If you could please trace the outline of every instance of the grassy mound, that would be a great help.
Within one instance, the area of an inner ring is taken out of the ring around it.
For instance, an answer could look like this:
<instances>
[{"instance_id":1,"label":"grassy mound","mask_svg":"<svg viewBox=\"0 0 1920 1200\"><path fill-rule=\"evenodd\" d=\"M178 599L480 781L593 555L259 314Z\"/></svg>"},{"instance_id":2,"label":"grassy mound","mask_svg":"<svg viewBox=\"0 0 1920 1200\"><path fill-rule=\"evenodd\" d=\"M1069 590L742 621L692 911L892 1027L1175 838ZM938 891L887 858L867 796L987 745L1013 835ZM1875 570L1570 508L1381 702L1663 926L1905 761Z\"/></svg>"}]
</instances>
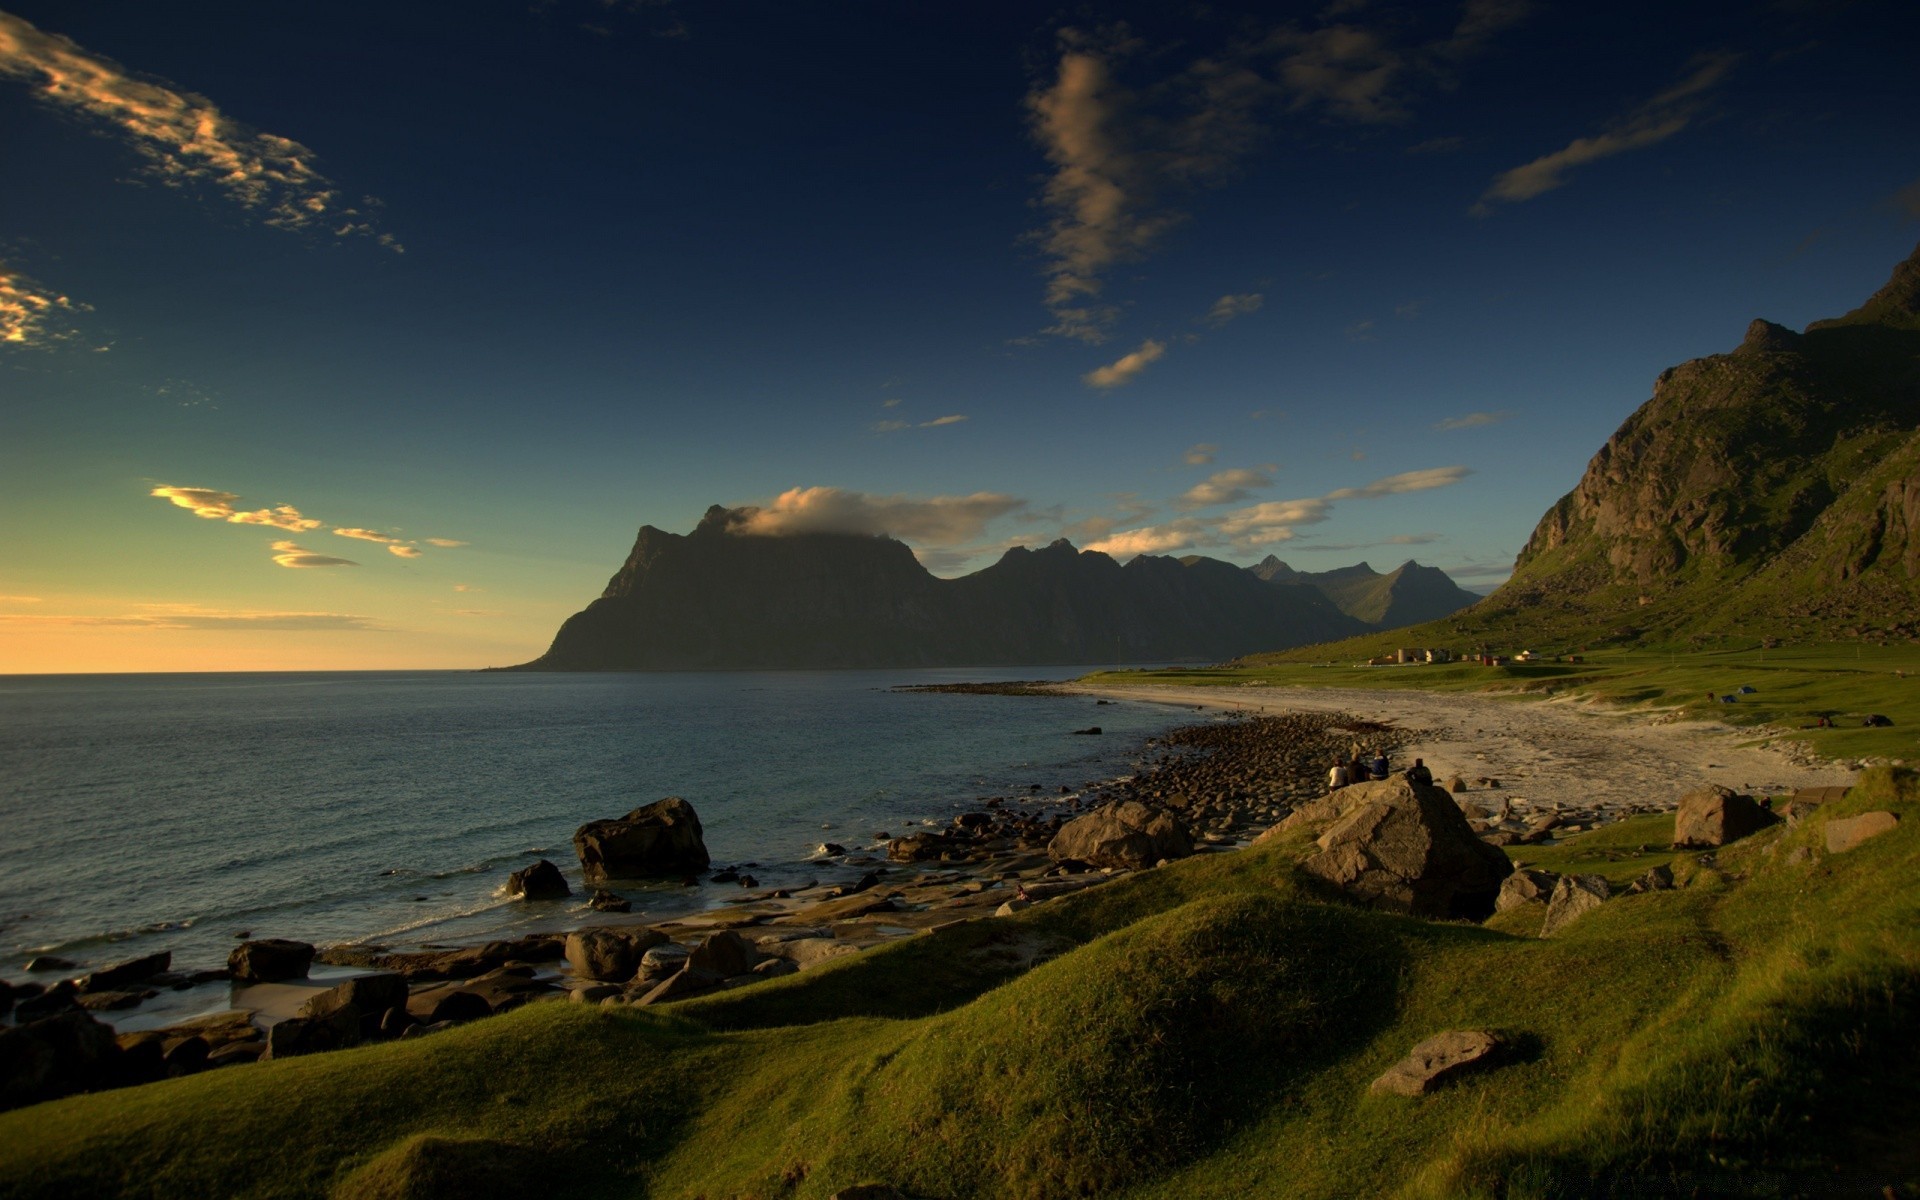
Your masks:
<instances>
[{"instance_id":1,"label":"grassy mound","mask_svg":"<svg viewBox=\"0 0 1920 1200\"><path fill-rule=\"evenodd\" d=\"M817 1198L869 1179L929 1197L1506 1196L1883 1194L1920 1196L1920 1021L1919 777L1881 769L1828 810L1707 856L1664 851L1671 823L1655 817L1605 828L1561 847L1519 849L1540 866L1606 873L1622 884L1656 862L1671 862L1684 889L1617 898L1548 941L1534 936L1539 914L1505 913L1486 926L1434 923L1358 909L1306 889L1291 871L1301 839L1191 860L998 919L976 921L770 983L657 1011L538 1005L426 1039L229 1070L0 1114L0 1195L477 1197L539 1188L593 1196ZM1522 1049L1516 1062L1419 1099L1369 1095L1366 1083L1426 1036L1450 1028L1500 1028ZM1825 821L1872 808L1900 812L1901 827L1842 855L1826 853Z\"/></svg>"}]
</instances>

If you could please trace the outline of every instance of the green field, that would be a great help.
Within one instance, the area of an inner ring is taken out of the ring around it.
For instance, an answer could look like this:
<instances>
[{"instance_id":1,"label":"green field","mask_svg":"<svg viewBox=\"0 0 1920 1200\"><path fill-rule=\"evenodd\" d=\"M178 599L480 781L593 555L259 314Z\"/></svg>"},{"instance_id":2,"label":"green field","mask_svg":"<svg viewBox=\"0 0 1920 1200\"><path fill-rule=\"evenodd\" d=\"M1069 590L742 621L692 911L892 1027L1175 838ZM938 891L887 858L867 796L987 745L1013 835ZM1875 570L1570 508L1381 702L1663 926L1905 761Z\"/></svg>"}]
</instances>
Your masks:
<instances>
[{"instance_id":1,"label":"green field","mask_svg":"<svg viewBox=\"0 0 1920 1200\"><path fill-rule=\"evenodd\" d=\"M1295 686L1510 693L1523 696L1574 695L1620 705L1679 711L1688 717L1754 728L1754 741L1783 735L1808 743L1818 755L1839 759L1920 760L1920 646L1840 644L1763 649L1750 643L1736 650L1603 650L1581 655L1582 663L1538 662L1492 667L1463 663L1368 667L1350 657L1328 658L1346 645L1250 657L1228 666L1096 673L1081 681L1089 684L1216 687ZM1868 728L1861 724L1867 714L1887 715L1893 726ZM1735 703L1708 702L1707 693L1736 695ZM1831 728L1812 728L1820 716L1832 721ZM1750 694L1737 693L1742 685L1756 689Z\"/></svg>"},{"instance_id":2,"label":"green field","mask_svg":"<svg viewBox=\"0 0 1920 1200\"><path fill-rule=\"evenodd\" d=\"M858 1181L886 1181L920 1197L1408 1197L1920 1194L1920 777L1879 768L1848 796L1795 827L1777 826L1712 856L1666 851L1671 818L1638 818L1554 847L1515 848L1531 861L1630 878L1654 862L1671 862L1683 889L1615 899L1550 941L1534 937L1539 911L1504 913L1483 927L1367 911L1315 891L1291 867L1305 847L1300 833L1241 853L1200 856L1004 917L976 920L789 977L659 1011L542 1004L419 1040L232 1069L0 1114L0 1196L520 1196L821 1198ZM1518 1048L1515 1062L1422 1099L1368 1095L1367 1083L1424 1037L1453 1027L1503 1030ZM1826 820L1879 807L1900 812L1902 826L1843 855L1825 853Z\"/></svg>"}]
</instances>

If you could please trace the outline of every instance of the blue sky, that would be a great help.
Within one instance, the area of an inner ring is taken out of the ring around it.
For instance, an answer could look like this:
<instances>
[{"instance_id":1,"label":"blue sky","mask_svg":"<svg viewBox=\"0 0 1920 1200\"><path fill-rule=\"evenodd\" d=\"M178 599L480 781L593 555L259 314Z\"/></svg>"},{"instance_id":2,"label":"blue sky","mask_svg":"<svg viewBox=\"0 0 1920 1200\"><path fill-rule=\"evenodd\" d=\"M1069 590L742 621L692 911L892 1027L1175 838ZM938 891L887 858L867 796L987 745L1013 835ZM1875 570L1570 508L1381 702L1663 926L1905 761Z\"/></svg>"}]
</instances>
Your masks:
<instances>
[{"instance_id":1,"label":"blue sky","mask_svg":"<svg viewBox=\"0 0 1920 1200\"><path fill-rule=\"evenodd\" d=\"M1328 3L1287 8L603 2L471 3L455 19L426 6L0 2L0 519L0 671L473 667L530 659L617 567L641 523L683 532L709 504L760 505L759 534L825 529L895 533L947 576L1060 536L1114 553L1204 553L1247 564L1272 552L1305 570L1418 558L1480 587L1499 581L1536 521L1670 364L1733 347L1755 315L1798 326L1856 305L1920 239L1920 138L1914 127L1920 10L1904 2L1649 5Z\"/></svg>"}]
</instances>

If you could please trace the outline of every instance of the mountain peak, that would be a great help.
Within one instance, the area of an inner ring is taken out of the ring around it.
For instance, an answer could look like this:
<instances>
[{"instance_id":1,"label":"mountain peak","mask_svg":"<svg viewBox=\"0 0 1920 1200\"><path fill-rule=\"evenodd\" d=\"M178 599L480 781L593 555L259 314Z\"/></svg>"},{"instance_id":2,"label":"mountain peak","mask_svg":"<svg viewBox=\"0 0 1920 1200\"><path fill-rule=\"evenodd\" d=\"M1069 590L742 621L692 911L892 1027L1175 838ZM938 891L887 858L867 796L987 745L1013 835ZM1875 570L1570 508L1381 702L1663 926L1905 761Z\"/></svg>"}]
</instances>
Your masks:
<instances>
[{"instance_id":1,"label":"mountain peak","mask_svg":"<svg viewBox=\"0 0 1920 1200\"><path fill-rule=\"evenodd\" d=\"M1847 325L1863 325L1876 324L1901 329L1920 330L1920 245L1916 245L1916 250L1894 268L1888 282L1859 307L1840 318L1817 321L1807 326L1809 331Z\"/></svg>"}]
</instances>

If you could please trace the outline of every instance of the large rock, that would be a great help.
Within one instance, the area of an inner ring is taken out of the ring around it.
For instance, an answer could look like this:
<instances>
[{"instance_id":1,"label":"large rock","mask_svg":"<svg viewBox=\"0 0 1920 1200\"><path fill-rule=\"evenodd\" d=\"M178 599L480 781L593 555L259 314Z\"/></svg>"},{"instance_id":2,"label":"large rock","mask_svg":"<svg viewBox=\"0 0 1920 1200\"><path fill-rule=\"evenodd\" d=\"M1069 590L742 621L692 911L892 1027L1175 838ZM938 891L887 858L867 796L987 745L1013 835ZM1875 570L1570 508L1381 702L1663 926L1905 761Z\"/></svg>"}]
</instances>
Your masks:
<instances>
[{"instance_id":1,"label":"large rock","mask_svg":"<svg viewBox=\"0 0 1920 1200\"><path fill-rule=\"evenodd\" d=\"M1048 855L1057 862L1078 861L1091 866L1136 869L1151 867L1161 860L1187 857L1194 852L1187 828L1173 815L1136 800L1114 801L1061 827L1047 846Z\"/></svg>"},{"instance_id":2,"label":"large rock","mask_svg":"<svg viewBox=\"0 0 1920 1200\"><path fill-rule=\"evenodd\" d=\"M409 998L408 983L402 975L388 972L354 977L308 999L299 1010L300 1017L332 1021L341 1029L350 1025L359 1036L367 1036L377 1032L381 1018L387 1010L397 1008L404 1010Z\"/></svg>"},{"instance_id":3,"label":"large rock","mask_svg":"<svg viewBox=\"0 0 1920 1200\"><path fill-rule=\"evenodd\" d=\"M111 1085L116 1079L120 1049L112 1029L78 1009L74 1009L19 1026L0 1028L0 1108L12 1108L65 1094Z\"/></svg>"},{"instance_id":4,"label":"large rock","mask_svg":"<svg viewBox=\"0 0 1920 1200\"><path fill-rule=\"evenodd\" d=\"M1449 1031L1425 1040L1414 1047L1406 1058L1395 1064L1370 1084L1369 1091L1407 1096L1422 1096L1448 1081L1498 1064L1503 1045L1498 1035L1485 1031Z\"/></svg>"},{"instance_id":5,"label":"large rock","mask_svg":"<svg viewBox=\"0 0 1920 1200\"><path fill-rule=\"evenodd\" d=\"M739 933L732 930L723 930L711 934L697 947L692 950L685 969L711 971L724 978L745 974L759 961L760 955L755 946Z\"/></svg>"},{"instance_id":6,"label":"large rock","mask_svg":"<svg viewBox=\"0 0 1920 1200\"><path fill-rule=\"evenodd\" d=\"M569 934L566 941L566 958L575 975L581 978L623 983L634 977L646 951L669 940L663 932L644 926L613 926L582 929Z\"/></svg>"},{"instance_id":7,"label":"large rock","mask_svg":"<svg viewBox=\"0 0 1920 1200\"><path fill-rule=\"evenodd\" d=\"M1824 829L1826 844L1830 853L1841 853L1852 849L1869 839L1891 831L1899 825L1898 815L1888 811L1870 811L1853 817L1830 819Z\"/></svg>"},{"instance_id":8,"label":"large rock","mask_svg":"<svg viewBox=\"0 0 1920 1200\"><path fill-rule=\"evenodd\" d=\"M1601 906L1611 896L1611 888L1604 876L1596 874L1569 875L1560 878L1551 895L1540 933L1541 938L1552 936L1583 915Z\"/></svg>"},{"instance_id":9,"label":"large rock","mask_svg":"<svg viewBox=\"0 0 1920 1200\"><path fill-rule=\"evenodd\" d=\"M571 896L571 889L559 868L548 860L542 859L532 865L510 875L506 885L506 894L528 900L537 900L565 898Z\"/></svg>"},{"instance_id":10,"label":"large rock","mask_svg":"<svg viewBox=\"0 0 1920 1200\"><path fill-rule=\"evenodd\" d=\"M74 981L79 991L83 993L114 991L122 988L127 984L142 981L167 970L171 963L171 951L162 951L157 953L119 963L87 974Z\"/></svg>"},{"instance_id":11,"label":"large rock","mask_svg":"<svg viewBox=\"0 0 1920 1200\"><path fill-rule=\"evenodd\" d=\"M1504 852L1478 839L1448 791L1396 775L1386 780L1353 785L1337 793L1342 813L1316 841L1320 852L1301 862L1301 869L1329 882L1372 906L1431 917L1483 919L1492 913L1503 880L1514 870Z\"/></svg>"},{"instance_id":12,"label":"large rock","mask_svg":"<svg viewBox=\"0 0 1920 1200\"><path fill-rule=\"evenodd\" d=\"M626 817L593 821L579 828L572 840L588 882L603 882L610 879L684 875L704 871L710 862L698 817L692 805L680 797L669 797L631 811Z\"/></svg>"},{"instance_id":13,"label":"large rock","mask_svg":"<svg viewBox=\"0 0 1920 1200\"><path fill-rule=\"evenodd\" d=\"M1722 846L1747 836L1777 822L1778 818L1751 798L1717 785L1710 785L1681 796L1676 813L1674 846L1685 848L1709 848Z\"/></svg>"},{"instance_id":14,"label":"large rock","mask_svg":"<svg viewBox=\"0 0 1920 1200\"><path fill-rule=\"evenodd\" d=\"M278 981L306 976L316 951L312 944L286 939L270 938L246 941L229 953L228 968L234 981L245 983Z\"/></svg>"},{"instance_id":15,"label":"large rock","mask_svg":"<svg viewBox=\"0 0 1920 1200\"><path fill-rule=\"evenodd\" d=\"M1555 872L1530 869L1517 869L1502 882L1495 904L1496 911L1503 912L1530 904L1547 904L1559 877Z\"/></svg>"}]
</instances>

